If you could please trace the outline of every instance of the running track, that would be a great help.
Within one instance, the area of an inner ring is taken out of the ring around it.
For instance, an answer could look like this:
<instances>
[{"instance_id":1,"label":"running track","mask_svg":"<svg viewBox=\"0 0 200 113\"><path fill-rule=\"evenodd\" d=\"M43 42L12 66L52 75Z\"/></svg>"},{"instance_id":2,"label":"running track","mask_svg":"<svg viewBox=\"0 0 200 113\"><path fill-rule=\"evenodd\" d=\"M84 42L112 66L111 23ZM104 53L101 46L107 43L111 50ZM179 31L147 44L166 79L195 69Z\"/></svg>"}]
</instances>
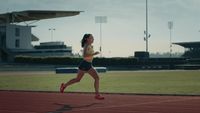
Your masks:
<instances>
[{"instance_id":1,"label":"running track","mask_svg":"<svg viewBox=\"0 0 200 113\"><path fill-rule=\"evenodd\" d=\"M200 96L169 96L137 95L133 95L111 94L102 94L107 99L103 100L95 100L93 94L89 93L64 93L64 94L53 92L37 92L15 91L0 91L0 113L200 113Z\"/></svg>"}]
</instances>

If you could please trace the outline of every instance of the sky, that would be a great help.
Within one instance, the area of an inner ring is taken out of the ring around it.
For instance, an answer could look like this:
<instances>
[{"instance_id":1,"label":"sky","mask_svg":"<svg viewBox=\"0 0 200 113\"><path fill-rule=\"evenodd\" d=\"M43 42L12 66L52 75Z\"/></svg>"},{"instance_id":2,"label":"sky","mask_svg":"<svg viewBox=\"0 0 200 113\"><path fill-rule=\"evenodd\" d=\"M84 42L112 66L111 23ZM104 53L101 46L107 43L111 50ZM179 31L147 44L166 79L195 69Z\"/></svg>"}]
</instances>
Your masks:
<instances>
[{"instance_id":1,"label":"sky","mask_svg":"<svg viewBox=\"0 0 200 113\"><path fill-rule=\"evenodd\" d=\"M123 57L134 56L134 51L145 51L146 45L144 38L144 31L146 28L146 0L0 0L0 13L12 12L13 11L36 10L51 10L74 11L85 11L80 13L80 15L70 17L42 20L30 25L36 25L37 27L32 28L32 33L37 36L41 40L38 42L34 42L33 45L41 43L39 42L58 41L64 41L67 46L72 46L73 53L80 53L81 47L80 41L85 33L89 33L93 34L94 38L94 49L99 52L100 42L100 24L95 22L95 16L107 16L107 23L102 23L102 55L105 57ZM173 22L173 27L171 30L172 35L171 36L172 42L187 42L200 41L200 22L199 24L200 16L200 0L148 0L149 28L149 33L152 35L149 39L149 52L152 53L161 52L159 53L169 52L170 48L170 31L168 27L168 22L171 21ZM184 48L176 45L172 45L172 52L184 52ZM56 29L52 33L52 39L51 34L50 28Z\"/></svg>"}]
</instances>

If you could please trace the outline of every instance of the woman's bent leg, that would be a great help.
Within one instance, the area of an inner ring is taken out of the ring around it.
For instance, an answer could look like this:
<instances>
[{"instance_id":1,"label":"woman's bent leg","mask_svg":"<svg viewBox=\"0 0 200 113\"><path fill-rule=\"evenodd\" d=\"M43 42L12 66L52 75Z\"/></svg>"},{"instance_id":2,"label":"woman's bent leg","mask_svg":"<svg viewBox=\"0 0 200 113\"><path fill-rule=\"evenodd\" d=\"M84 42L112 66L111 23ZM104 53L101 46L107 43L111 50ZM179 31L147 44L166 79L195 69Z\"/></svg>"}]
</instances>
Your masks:
<instances>
[{"instance_id":1,"label":"woman's bent leg","mask_svg":"<svg viewBox=\"0 0 200 113\"><path fill-rule=\"evenodd\" d=\"M64 84L63 82L61 85L60 92L62 92L63 93L65 88L75 83L80 82L80 81L82 78L85 72L79 69L77 75L77 77L70 80L66 83Z\"/></svg>"},{"instance_id":2,"label":"woman's bent leg","mask_svg":"<svg viewBox=\"0 0 200 113\"><path fill-rule=\"evenodd\" d=\"M97 71L92 67L88 72L94 79L95 80L94 83L95 92L96 96L95 97L96 99L103 100L104 98L105 97L101 97L99 93L99 77Z\"/></svg>"}]
</instances>

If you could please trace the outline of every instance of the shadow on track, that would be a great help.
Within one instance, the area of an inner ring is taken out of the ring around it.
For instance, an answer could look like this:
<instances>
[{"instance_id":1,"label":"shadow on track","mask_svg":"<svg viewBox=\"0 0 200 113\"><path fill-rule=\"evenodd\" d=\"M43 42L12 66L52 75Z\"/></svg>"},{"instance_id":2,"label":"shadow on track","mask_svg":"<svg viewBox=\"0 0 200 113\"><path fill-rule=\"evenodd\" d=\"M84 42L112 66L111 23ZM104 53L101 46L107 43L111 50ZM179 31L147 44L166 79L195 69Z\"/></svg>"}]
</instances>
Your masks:
<instances>
[{"instance_id":1,"label":"shadow on track","mask_svg":"<svg viewBox=\"0 0 200 113\"><path fill-rule=\"evenodd\" d=\"M54 103L55 105L62 106L60 108L54 111L46 112L49 113L62 113L73 110L73 109L80 108L85 108L90 107L101 103L93 103L86 105L85 105L74 107L71 106L66 104Z\"/></svg>"}]
</instances>

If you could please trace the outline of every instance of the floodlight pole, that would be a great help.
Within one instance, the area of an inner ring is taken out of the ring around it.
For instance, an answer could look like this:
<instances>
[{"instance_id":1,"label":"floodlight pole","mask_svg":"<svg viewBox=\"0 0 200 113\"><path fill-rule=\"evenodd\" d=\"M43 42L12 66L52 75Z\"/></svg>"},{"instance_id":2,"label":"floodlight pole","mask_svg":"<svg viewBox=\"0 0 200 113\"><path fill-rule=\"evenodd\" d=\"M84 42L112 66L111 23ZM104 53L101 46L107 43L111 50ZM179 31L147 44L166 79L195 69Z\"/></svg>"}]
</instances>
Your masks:
<instances>
[{"instance_id":1,"label":"floodlight pole","mask_svg":"<svg viewBox=\"0 0 200 113\"><path fill-rule=\"evenodd\" d=\"M172 55L172 31L173 25L173 21L169 21L168 23L168 27L170 32L170 58Z\"/></svg>"},{"instance_id":2,"label":"floodlight pole","mask_svg":"<svg viewBox=\"0 0 200 113\"><path fill-rule=\"evenodd\" d=\"M146 52L148 52L148 1L146 0Z\"/></svg>"},{"instance_id":3,"label":"floodlight pole","mask_svg":"<svg viewBox=\"0 0 200 113\"><path fill-rule=\"evenodd\" d=\"M100 49L99 47L100 51L100 57L102 57L102 25L101 24L103 23L100 23Z\"/></svg>"},{"instance_id":4,"label":"floodlight pole","mask_svg":"<svg viewBox=\"0 0 200 113\"><path fill-rule=\"evenodd\" d=\"M49 31L51 31L51 41L53 41L53 31L57 30L54 28L49 28Z\"/></svg>"},{"instance_id":5,"label":"floodlight pole","mask_svg":"<svg viewBox=\"0 0 200 113\"><path fill-rule=\"evenodd\" d=\"M100 57L102 57L102 23L106 23L107 21L107 17L105 16L96 16L95 18L95 22L100 24L100 49L99 47L100 53Z\"/></svg>"},{"instance_id":6,"label":"floodlight pole","mask_svg":"<svg viewBox=\"0 0 200 113\"><path fill-rule=\"evenodd\" d=\"M146 52L148 52L148 38L150 38L150 35L148 31L148 1L146 0L146 30L144 31L145 37L144 36L144 41L146 41Z\"/></svg>"}]
</instances>

